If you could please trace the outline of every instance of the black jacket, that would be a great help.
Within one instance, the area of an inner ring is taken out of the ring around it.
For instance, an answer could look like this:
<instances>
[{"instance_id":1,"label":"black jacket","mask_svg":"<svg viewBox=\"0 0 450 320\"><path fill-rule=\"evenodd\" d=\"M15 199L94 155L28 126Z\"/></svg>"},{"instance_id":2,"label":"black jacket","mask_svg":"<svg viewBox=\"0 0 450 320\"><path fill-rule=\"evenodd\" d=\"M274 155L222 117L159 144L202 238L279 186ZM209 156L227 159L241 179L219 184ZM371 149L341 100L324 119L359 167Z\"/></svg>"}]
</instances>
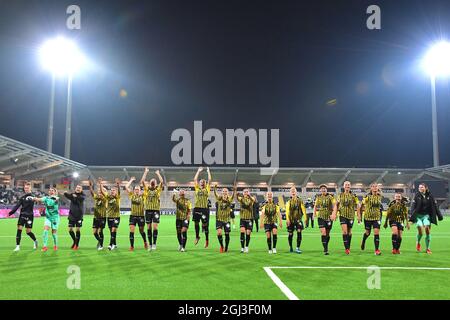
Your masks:
<instances>
[{"instance_id":1,"label":"black jacket","mask_svg":"<svg viewBox=\"0 0 450 320\"><path fill-rule=\"evenodd\" d=\"M69 193L65 192L64 195L66 198L70 200L70 209L69 216L75 220L79 220L83 219L83 208L85 197L84 193Z\"/></svg>"},{"instance_id":2,"label":"black jacket","mask_svg":"<svg viewBox=\"0 0 450 320\"><path fill-rule=\"evenodd\" d=\"M34 200L29 199L34 196L30 193L26 193L28 194L24 194L18 201L17 204L13 207L9 213L9 215L13 215L18 209L21 206L21 210L20 214L29 215L33 215L34 204Z\"/></svg>"},{"instance_id":3,"label":"black jacket","mask_svg":"<svg viewBox=\"0 0 450 320\"><path fill-rule=\"evenodd\" d=\"M421 193L417 192L411 205L410 216L409 221L410 221L414 223L417 221L417 214L421 214L423 211L423 197ZM431 208L430 218L430 222L436 225L438 220L441 221L443 220L443 217L432 194L428 191L424 194L430 202Z\"/></svg>"}]
</instances>

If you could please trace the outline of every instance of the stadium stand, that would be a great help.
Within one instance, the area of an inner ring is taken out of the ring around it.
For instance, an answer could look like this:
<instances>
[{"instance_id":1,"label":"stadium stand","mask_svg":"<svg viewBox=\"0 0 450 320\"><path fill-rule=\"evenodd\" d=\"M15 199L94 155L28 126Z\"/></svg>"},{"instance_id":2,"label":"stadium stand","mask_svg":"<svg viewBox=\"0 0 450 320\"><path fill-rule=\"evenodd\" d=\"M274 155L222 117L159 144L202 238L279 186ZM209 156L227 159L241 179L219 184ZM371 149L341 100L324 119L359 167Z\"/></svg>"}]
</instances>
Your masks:
<instances>
[{"instance_id":1,"label":"stadium stand","mask_svg":"<svg viewBox=\"0 0 450 320\"><path fill-rule=\"evenodd\" d=\"M397 191L402 191L410 198L418 182L427 182L441 207L447 210L449 202L450 165L435 168L421 169L375 168L281 168L270 176L260 174L259 168L231 167L211 167L213 184L217 183L219 187L231 187L236 184L239 192L246 188L256 195L259 202L263 202L265 193L269 189L274 192L274 197L282 208L289 197L290 186L296 186L303 200L315 197L321 184L327 184L330 192L335 194L340 192L340 187L346 179L352 182L352 189L360 199L366 194L371 183L380 183L383 191L383 203L386 207ZM90 212L93 204L88 191L88 178L94 181L99 177L103 178L107 186L111 186L116 178L122 179L124 185L133 175L139 182L145 166L90 166L79 163L8 138L0 135L0 206L8 206L15 202L25 181L31 181L35 193L43 194L51 184L55 186L61 191L73 189L76 184L81 184L87 195L86 210ZM161 198L161 211L171 213L174 208L171 198L172 191L177 188L184 188L187 192L187 196L192 199L194 195L193 178L197 169L196 167L150 167L148 178L152 177L155 170L160 170L166 185ZM123 189L121 207L124 212L128 211L131 205L127 195ZM215 200L212 192L210 198L214 212ZM76 172L77 176L72 175Z\"/></svg>"}]
</instances>

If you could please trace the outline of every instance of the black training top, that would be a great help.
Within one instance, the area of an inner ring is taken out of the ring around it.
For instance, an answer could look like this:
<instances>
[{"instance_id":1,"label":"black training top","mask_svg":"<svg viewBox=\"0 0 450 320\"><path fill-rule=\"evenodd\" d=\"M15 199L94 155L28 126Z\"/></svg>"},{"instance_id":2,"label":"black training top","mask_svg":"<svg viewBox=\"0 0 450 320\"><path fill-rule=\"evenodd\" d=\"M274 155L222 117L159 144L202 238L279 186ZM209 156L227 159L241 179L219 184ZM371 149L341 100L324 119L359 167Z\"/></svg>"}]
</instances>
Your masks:
<instances>
[{"instance_id":1,"label":"black training top","mask_svg":"<svg viewBox=\"0 0 450 320\"><path fill-rule=\"evenodd\" d=\"M84 193L69 193L65 192L64 195L67 199L69 199L71 203L70 206L69 217L74 219L77 220L81 220L83 217L83 206L85 198L85 197Z\"/></svg>"},{"instance_id":2,"label":"black training top","mask_svg":"<svg viewBox=\"0 0 450 320\"><path fill-rule=\"evenodd\" d=\"M18 200L17 204L13 207L9 213L9 215L13 215L21 206L21 210L20 214L33 216L34 202L32 199L33 197L34 196L30 193L26 193Z\"/></svg>"}]
</instances>

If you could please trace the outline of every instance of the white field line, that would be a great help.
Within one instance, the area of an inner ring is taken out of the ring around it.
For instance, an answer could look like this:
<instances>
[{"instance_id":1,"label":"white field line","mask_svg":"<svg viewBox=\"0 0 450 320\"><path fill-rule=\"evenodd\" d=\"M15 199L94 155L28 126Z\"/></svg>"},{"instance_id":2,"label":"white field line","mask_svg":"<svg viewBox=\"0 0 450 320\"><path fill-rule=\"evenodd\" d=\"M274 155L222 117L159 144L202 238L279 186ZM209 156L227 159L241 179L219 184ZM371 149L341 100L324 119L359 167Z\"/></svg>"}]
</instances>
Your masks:
<instances>
[{"instance_id":1,"label":"white field line","mask_svg":"<svg viewBox=\"0 0 450 320\"><path fill-rule=\"evenodd\" d=\"M268 267L263 267L264 270L268 275L271 279L286 296L290 300L300 300L281 280L271 269L346 269L363 270L367 270L372 267L355 267L335 266L337 267L329 266L328 267L322 266L272 266ZM450 271L450 267L377 267L381 270L431 270Z\"/></svg>"},{"instance_id":2,"label":"white field line","mask_svg":"<svg viewBox=\"0 0 450 320\"><path fill-rule=\"evenodd\" d=\"M285 295L286 295L289 300L299 300L299 298L284 284L276 274L272 271L270 267L264 267L264 269L267 274L271 279L278 287L283 293Z\"/></svg>"}]
</instances>

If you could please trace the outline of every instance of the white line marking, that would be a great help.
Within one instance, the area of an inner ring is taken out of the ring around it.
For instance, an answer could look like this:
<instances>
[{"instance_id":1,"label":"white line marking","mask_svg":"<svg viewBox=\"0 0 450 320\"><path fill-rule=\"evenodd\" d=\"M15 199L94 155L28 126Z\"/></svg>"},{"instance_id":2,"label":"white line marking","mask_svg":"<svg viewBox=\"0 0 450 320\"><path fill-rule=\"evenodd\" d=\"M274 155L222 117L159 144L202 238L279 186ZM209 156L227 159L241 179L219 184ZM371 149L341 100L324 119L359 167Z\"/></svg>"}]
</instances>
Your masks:
<instances>
[{"instance_id":1,"label":"white line marking","mask_svg":"<svg viewBox=\"0 0 450 320\"><path fill-rule=\"evenodd\" d=\"M273 266L269 267L263 267L264 270L272 280L286 296L290 300L300 300L281 280L271 269L349 269L362 270L366 270L370 267L353 267L337 266L335 267L331 266L327 267L321 266ZM439 270L450 271L450 267L379 267L379 269L384 270Z\"/></svg>"},{"instance_id":2,"label":"white line marking","mask_svg":"<svg viewBox=\"0 0 450 320\"><path fill-rule=\"evenodd\" d=\"M270 267L264 267L265 272L266 272L271 279L288 298L290 300L299 300L299 298L284 284L276 274L272 271Z\"/></svg>"}]
</instances>

